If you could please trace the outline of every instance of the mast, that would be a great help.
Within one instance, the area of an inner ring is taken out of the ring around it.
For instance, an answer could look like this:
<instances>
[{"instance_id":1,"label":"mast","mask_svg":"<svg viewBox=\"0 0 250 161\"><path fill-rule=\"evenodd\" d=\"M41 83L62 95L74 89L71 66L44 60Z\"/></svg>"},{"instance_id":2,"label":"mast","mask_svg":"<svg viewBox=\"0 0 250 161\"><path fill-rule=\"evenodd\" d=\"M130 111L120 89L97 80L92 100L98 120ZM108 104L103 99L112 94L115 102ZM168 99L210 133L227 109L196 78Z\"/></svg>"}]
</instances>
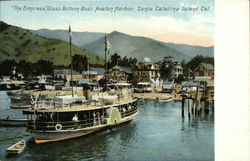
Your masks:
<instances>
[{"instance_id":1,"label":"mast","mask_svg":"<svg viewBox=\"0 0 250 161\"><path fill-rule=\"evenodd\" d=\"M70 83L72 91L72 97L74 97L73 86L72 70L73 67L72 62L72 55L71 44L72 38L71 27L69 24L69 30L70 44L70 57L71 71L71 76Z\"/></svg>"},{"instance_id":2,"label":"mast","mask_svg":"<svg viewBox=\"0 0 250 161\"><path fill-rule=\"evenodd\" d=\"M105 43L104 41L105 45L105 84L107 89L107 61L106 63L107 59L106 56L107 58L107 42L106 33L105 36ZM105 90L106 90L106 89L105 88Z\"/></svg>"},{"instance_id":3,"label":"mast","mask_svg":"<svg viewBox=\"0 0 250 161\"><path fill-rule=\"evenodd\" d=\"M108 40L107 41L106 33L105 36L105 43L104 41L105 45L105 79L106 89L107 87L107 55L110 51L110 44Z\"/></svg>"},{"instance_id":4,"label":"mast","mask_svg":"<svg viewBox=\"0 0 250 161\"><path fill-rule=\"evenodd\" d=\"M87 71L88 69L88 81L89 83L90 76L89 63L89 57L87 60L88 63L87 66L88 64L87 69L88 67Z\"/></svg>"}]
</instances>

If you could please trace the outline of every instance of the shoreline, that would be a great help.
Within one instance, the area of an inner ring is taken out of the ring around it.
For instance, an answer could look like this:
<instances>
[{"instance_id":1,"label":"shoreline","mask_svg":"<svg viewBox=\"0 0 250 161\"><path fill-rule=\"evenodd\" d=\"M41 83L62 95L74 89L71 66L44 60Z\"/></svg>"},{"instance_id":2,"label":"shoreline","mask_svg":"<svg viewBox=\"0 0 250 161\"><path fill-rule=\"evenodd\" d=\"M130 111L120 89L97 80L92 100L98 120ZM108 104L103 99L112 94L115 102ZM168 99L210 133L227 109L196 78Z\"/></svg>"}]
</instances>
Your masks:
<instances>
[{"instance_id":1,"label":"shoreline","mask_svg":"<svg viewBox=\"0 0 250 161\"><path fill-rule=\"evenodd\" d=\"M134 93L133 91L132 95L133 97L138 98L146 99L157 100L175 100L180 101L182 99L181 94L171 93L161 93L157 92L145 93ZM48 97L48 98L52 98L56 96L69 95L71 95L71 91L61 90L40 90L25 90L22 92L28 94L37 95L39 93ZM83 96L83 92L79 90L77 90L73 93L79 96ZM99 92L91 92L93 96Z\"/></svg>"},{"instance_id":2,"label":"shoreline","mask_svg":"<svg viewBox=\"0 0 250 161\"><path fill-rule=\"evenodd\" d=\"M151 92L153 93L135 93L131 94L133 95L133 97L145 99L156 100L174 100L179 101L181 100L181 96L180 94L172 93L173 94L165 93L157 93Z\"/></svg>"}]
</instances>

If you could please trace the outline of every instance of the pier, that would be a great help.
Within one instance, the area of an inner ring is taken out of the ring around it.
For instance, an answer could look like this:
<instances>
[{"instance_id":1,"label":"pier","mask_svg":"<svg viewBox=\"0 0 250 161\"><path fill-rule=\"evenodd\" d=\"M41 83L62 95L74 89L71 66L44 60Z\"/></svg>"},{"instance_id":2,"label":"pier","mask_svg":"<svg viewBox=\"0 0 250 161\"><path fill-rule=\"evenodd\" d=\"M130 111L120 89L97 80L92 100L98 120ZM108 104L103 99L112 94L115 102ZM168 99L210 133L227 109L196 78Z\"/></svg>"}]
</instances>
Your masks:
<instances>
[{"instance_id":1,"label":"pier","mask_svg":"<svg viewBox=\"0 0 250 161\"><path fill-rule=\"evenodd\" d=\"M201 112L202 112L202 108L205 113L209 113L209 112L211 109L213 113L214 111L214 89L209 88L205 87L204 89L200 89L198 86L196 89L196 91L191 91L186 94L182 94L181 96L182 106L181 110L182 116L183 118L185 114L184 115L185 107L186 107L185 104L187 102L188 114L189 118L191 114L200 116Z\"/></svg>"}]
</instances>

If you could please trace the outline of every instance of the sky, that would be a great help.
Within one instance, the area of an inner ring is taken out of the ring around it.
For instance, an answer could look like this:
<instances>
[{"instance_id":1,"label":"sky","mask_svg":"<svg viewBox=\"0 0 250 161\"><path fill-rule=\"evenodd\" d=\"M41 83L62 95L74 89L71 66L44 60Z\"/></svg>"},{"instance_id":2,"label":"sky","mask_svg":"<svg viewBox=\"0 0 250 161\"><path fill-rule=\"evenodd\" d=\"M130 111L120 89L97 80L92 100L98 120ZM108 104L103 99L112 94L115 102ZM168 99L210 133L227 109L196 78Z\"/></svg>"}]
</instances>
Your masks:
<instances>
[{"instance_id":1,"label":"sky","mask_svg":"<svg viewBox=\"0 0 250 161\"><path fill-rule=\"evenodd\" d=\"M102 32L109 33L113 31L117 31L136 36L142 36L165 42L169 42L183 44L205 46L210 46L214 45L214 0L156 0L152 1L146 0L139 0L135 1L125 0L120 1L114 0L107 0L71 1L63 1L56 0L52 1L1 1L0 3L1 7L0 20L12 25L35 30L44 28L51 29L67 29L70 23L72 31L85 32L83 31L96 32ZM165 11L159 10L165 7Z\"/></svg>"}]
</instances>

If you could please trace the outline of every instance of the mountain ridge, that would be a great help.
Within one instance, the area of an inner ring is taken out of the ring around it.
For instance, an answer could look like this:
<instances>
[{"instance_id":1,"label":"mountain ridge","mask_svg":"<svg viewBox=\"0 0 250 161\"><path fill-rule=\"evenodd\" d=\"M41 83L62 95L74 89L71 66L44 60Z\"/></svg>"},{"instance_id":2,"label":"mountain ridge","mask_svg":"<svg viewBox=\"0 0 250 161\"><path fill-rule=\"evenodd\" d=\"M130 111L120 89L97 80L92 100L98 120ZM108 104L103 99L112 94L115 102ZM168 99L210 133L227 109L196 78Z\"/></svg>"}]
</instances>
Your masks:
<instances>
[{"instance_id":1,"label":"mountain ridge","mask_svg":"<svg viewBox=\"0 0 250 161\"><path fill-rule=\"evenodd\" d=\"M161 42L154 40L150 38L139 36L133 36L116 31L114 31L107 35L107 39L110 41L111 47L111 53L118 53L121 57L125 57L124 56L137 58L141 63L144 59L144 57L148 57L151 58L151 62L156 62L161 61L163 57L168 56L173 56L176 60L180 61L183 59L188 60L192 59L190 57L184 54L174 50L167 47ZM97 54L100 56L104 54L104 38L102 38L98 40L89 44L83 46L80 48L84 48L87 50Z\"/></svg>"},{"instance_id":2,"label":"mountain ridge","mask_svg":"<svg viewBox=\"0 0 250 161\"><path fill-rule=\"evenodd\" d=\"M198 46L192 45L182 44L168 43L156 40L143 36L134 36L114 30L116 31L114 31L106 35L109 37L110 34L112 35L116 34L127 35L136 39L145 39L146 42L151 41L154 43L158 43L162 44L167 47L166 51L171 50L170 52L170 56L173 55L175 58L175 55L171 53L176 52L177 52L177 55L182 54L184 55L183 58L184 59L188 60L193 57L197 55L212 57L214 54L213 50L213 46L209 47ZM86 31L84 32L72 32L73 36L73 44L83 49L87 48L86 49L93 52L98 52L97 54L102 57L104 57L104 53L100 53L102 52L97 50L90 47L91 46L93 46L92 42L93 43L99 40L99 39L103 39L104 42L104 38L105 34L100 32L92 32ZM49 37L47 34L47 37L54 38L60 39L66 42L68 41L68 30L61 30L59 31L64 32L64 38L51 34ZM39 35L44 36L46 37L46 34L42 33L41 34L41 30L44 32L44 31L49 30L50 34L57 30L42 29L39 30L32 31ZM114 52L121 53L121 51L117 49L116 47ZM180 56L177 56L176 60L180 60L182 59ZM142 61L142 56L138 56L139 60ZM128 56L132 56L135 52L128 54ZM99 43L100 46L104 45L103 43ZM94 46L98 48L98 44ZM166 47L160 46L161 48L165 48ZM151 54L146 54L145 57L149 55ZM124 57L125 54L120 55ZM113 48L114 46L114 42L113 45L111 44ZM124 41L123 44L127 44ZM165 55L163 54L159 54L163 56ZM117 45L116 42L115 45ZM81 37L83 38L78 38Z\"/></svg>"}]
</instances>

